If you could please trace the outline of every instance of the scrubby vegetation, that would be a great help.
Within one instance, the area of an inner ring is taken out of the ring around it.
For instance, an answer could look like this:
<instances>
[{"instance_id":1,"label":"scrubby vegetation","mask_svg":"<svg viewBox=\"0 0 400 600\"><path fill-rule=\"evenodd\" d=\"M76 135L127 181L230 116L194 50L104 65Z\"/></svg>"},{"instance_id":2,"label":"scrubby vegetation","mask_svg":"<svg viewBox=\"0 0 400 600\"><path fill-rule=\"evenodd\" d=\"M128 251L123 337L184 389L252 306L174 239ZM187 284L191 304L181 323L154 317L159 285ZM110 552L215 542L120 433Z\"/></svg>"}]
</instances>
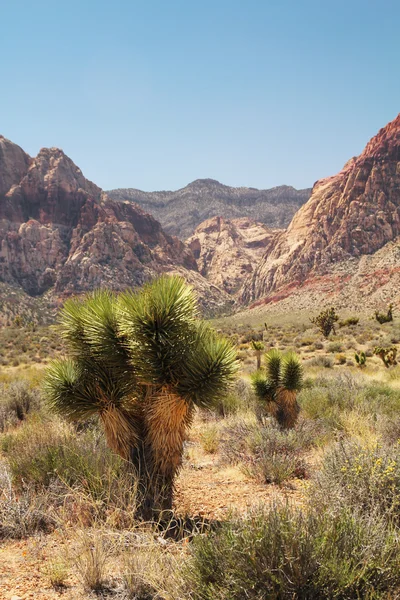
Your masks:
<instances>
[{"instance_id":1,"label":"scrubby vegetation","mask_svg":"<svg viewBox=\"0 0 400 600\"><path fill-rule=\"evenodd\" d=\"M375 311L375 317L377 321L381 324L382 324L393 321L393 306L394 305L390 304L386 313L380 313L379 311Z\"/></svg>"},{"instance_id":2,"label":"scrubby vegetation","mask_svg":"<svg viewBox=\"0 0 400 600\"><path fill-rule=\"evenodd\" d=\"M321 332L325 338L328 338L331 332L335 333L335 323L339 320L339 316L337 315L334 307L321 311L319 315L311 319L310 318L311 323L315 324Z\"/></svg>"},{"instance_id":3,"label":"scrubby vegetation","mask_svg":"<svg viewBox=\"0 0 400 600\"><path fill-rule=\"evenodd\" d=\"M393 364L388 369L373 348L396 349L400 334L396 320L383 324L361 317L358 323L346 323L326 341L306 321L270 323L264 328L263 341L267 358L261 360L261 372L252 377L256 366L253 343L264 323L248 325L229 320L213 324L234 342L241 358L239 376L227 393L217 394L210 402L193 410L193 425L184 432L181 470L173 484L176 490L172 510L150 521L138 519L138 479L127 460L109 446L97 414L87 415L79 424L51 411L43 391L44 366L32 360L14 367L10 361L0 370L0 537L5 551L17 538L28 553L43 556L40 577L50 599L63 591L78 600L98 596L173 600L300 599L394 599L400 596L400 366ZM295 416L289 429L268 409L279 400L277 391L287 379L295 382ZM19 354L21 344L31 344L34 333L21 326L12 346L13 325L0 330L1 337L10 339L9 353ZM43 362L66 351L54 330L41 330L44 340L58 340ZM296 365L297 375L284 372L290 362Z\"/></svg>"}]
</instances>

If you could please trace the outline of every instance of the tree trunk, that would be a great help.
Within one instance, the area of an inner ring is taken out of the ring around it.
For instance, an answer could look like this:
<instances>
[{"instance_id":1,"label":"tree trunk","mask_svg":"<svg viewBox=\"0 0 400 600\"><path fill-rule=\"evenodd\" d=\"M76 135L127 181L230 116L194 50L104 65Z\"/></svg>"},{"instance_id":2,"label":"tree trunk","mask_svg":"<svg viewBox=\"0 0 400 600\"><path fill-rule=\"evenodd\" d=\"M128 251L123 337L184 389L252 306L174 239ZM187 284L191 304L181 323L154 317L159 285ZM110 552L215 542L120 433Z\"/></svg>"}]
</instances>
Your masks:
<instances>
[{"instance_id":1,"label":"tree trunk","mask_svg":"<svg viewBox=\"0 0 400 600\"><path fill-rule=\"evenodd\" d=\"M300 411L300 407L297 401L297 392L282 388L278 388L276 395L276 401L277 407L276 414L276 418L280 426L284 429L290 429L295 426Z\"/></svg>"},{"instance_id":2,"label":"tree trunk","mask_svg":"<svg viewBox=\"0 0 400 600\"><path fill-rule=\"evenodd\" d=\"M171 510L173 497L175 477L182 463L183 443L186 436L186 431L192 420L194 410L193 405L164 387L165 388L149 388L146 404L147 408L144 415L145 437L145 463L147 467L146 472L142 474L143 483L147 488L144 494L143 502L146 506L153 502L153 512Z\"/></svg>"}]
</instances>

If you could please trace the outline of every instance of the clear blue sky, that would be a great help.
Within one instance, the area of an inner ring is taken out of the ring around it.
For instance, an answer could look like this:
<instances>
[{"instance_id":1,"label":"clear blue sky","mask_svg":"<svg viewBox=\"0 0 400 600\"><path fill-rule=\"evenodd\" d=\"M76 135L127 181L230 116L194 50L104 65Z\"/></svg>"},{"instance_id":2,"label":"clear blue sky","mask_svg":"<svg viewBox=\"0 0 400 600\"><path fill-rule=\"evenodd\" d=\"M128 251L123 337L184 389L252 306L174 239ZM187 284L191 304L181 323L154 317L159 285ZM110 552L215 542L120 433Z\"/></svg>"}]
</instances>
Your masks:
<instances>
[{"instance_id":1,"label":"clear blue sky","mask_svg":"<svg viewBox=\"0 0 400 600\"><path fill-rule=\"evenodd\" d=\"M44 146L60 146L81 168L86 176L104 188L135 187L147 190L176 189L197 178L211 177L227 184L265 188L285 183L298 187L311 186L316 179L336 173L350 157L360 153L368 139L400 112L400 2L394 0L49 0L0 0L0 132L34 155Z\"/></svg>"}]
</instances>

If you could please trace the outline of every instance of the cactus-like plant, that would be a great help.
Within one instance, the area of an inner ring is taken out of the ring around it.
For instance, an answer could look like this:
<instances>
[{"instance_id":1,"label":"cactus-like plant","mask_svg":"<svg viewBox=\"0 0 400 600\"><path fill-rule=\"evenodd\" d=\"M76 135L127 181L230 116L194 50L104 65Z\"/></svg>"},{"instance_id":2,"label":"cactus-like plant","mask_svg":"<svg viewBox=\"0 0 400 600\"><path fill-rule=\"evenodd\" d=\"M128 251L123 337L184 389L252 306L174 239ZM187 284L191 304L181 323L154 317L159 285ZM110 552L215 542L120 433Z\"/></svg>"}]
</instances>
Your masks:
<instances>
[{"instance_id":1,"label":"cactus-like plant","mask_svg":"<svg viewBox=\"0 0 400 600\"><path fill-rule=\"evenodd\" d=\"M358 353L357 351L355 354L355 359L357 364L360 368L364 368L366 365L366 356L365 352L361 351L361 352Z\"/></svg>"},{"instance_id":2,"label":"cactus-like plant","mask_svg":"<svg viewBox=\"0 0 400 600\"><path fill-rule=\"evenodd\" d=\"M274 348L265 354L265 369L256 371L252 376L252 385L255 393L259 400L265 404L270 413L274 415L280 426L285 429L293 428L297 420L300 409L297 400L297 393L302 388L303 376L303 369L298 356L294 353L283 354Z\"/></svg>"},{"instance_id":3,"label":"cactus-like plant","mask_svg":"<svg viewBox=\"0 0 400 600\"><path fill-rule=\"evenodd\" d=\"M335 333L335 323L339 320L339 316L337 315L334 307L333 307L322 310L318 316L310 319L311 323L315 324L321 332L325 338L328 338L331 332Z\"/></svg>"},{"instance_id":4,"label":"cactus-like plant","mask_svg":"<svg viewBox=\"0 0 400 600\"><path fill-rule=\"evenodd\" d=\"M393 321L393 304L390 304L388 308L387 313L380 313L379 311L375 311L375 317L377 321L381 324L388 322Z\"/></svg>"},{"instance_id":5,"label":"cactus-like plant","mask_svg":"<svg viewBox=\"0 0 400 600\"><path fill-rule=\"evenodd\" d=\"M55 361L46 372L44 387L50 406L55 410L75 420L87 419L90 415L97 415L103 427L109 446L130 464L137 479L141 497L141 510L143 518L151 518L153 510L171 509L174 479L181 463L185 435L192 419L195 405L208 406L225 391L236 370L236 352L230 343L218 335L207 324L199 323L195 296L191 288L179 277L164 276L147 285L137 294L129 292L118 296L106 291L96 292L82 300L74 299L66 302L60 316L59 331L69 352L69 359Z\"/></svg>"},{"instance_id":6,"label":"cactus-like plant","mask_svg":"<svg viewBox=\"0 0 400 600\"><path fill-rule=\"evenodd\" d=\"M257 369L258 371L261 367L261 360L262 352L264 351L265 347L262 341L252 340L251 344L256 356L257 362Z\"/></svg>"},{"instance_id":7,"label":"cactus-like plant","mask_svg":"<svg viewBox=\"0 0 400 600\"><path fill-rule=\"evenodd\" d=\"M397 357L397 349L395 345L391 347L374 347L373 353L381 359L384 364L386 368L397 365L396 355Z\"/></svg>"}]
</instances>

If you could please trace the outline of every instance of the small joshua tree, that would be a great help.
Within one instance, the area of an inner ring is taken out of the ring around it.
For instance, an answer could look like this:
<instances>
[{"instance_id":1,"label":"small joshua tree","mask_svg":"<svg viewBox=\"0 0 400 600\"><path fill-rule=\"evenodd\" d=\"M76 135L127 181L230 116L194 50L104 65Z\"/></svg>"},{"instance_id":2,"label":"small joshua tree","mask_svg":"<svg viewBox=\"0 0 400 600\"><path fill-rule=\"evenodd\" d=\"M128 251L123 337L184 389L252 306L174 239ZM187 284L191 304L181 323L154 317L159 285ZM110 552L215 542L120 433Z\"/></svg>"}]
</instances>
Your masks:
<instances>
[{"instance_id":1,"label":"small joshua tree","mask_svg":"<svg viewBox=\"0 0 400 600\"><path fill-rule=\"evenodd\" d=\"M337 315L334 307L331 307L320 312L320 313L317 317L310 319L311 323L315 324L319 329L325 338L328 338L331 332L335 333L335 323L339 320L339 316Z\"/></svg>"},{"instance_id":2,"label":"small joshua tree","mask_svg":"<svg viewBox=\"0 0 400 600\"><path fill-rule=\"evenodd\" d=\"M357 364L360 368L364 368L366 365L366 356L365 352L361 351L360 353L356 352L355 355L355 359L357 363Z\"/></svg>"},{"instance_id":3,"label":"small joshua tree","mask_svg":"<svg viewBox=\"0 0 400 600\"><path fill-rule=\"evenodd\" d=\"M377 311L375 311L375 317L377 321L381 324L388 322L393 321L393 306L391 303L388 308L387 313L381 313Z\"/></svg>"},{"instance_id":4,"label":"small joshua tree","mask_svg":"<svg viewBox=\"0 0 400 600\"><path fill-rule=\"evenodd\" d=\"M252 385L255 393L261 402L265 403L268 409L275 417L282 428L287 429L293 428L297 420L300 409L297 400L297 393L302 389L303 375L303 369L298 356L294 353L281 354L278 350L274 349L265 354L265 371L259 370L252 375Z\"/></svg>"},{"instance_id":5,"label":"small joshua tree","mask_svg":"<svg viewBox=\"0 0 400 600\"><path fill-rule=\"evenodd\" d=\"M391 366L397 365L396 354L397 356L397 348L394 346L390 347L375 347L373 353L379 357L387 369Z\"/></svg>"},{"instance_id":6,"label":"small joshua tree","mask_svg":"<svg viewBox=\"0 0 400 600\"><path fill-rule=\"evenodd\" d=\"M258 371L261 367L261 355L265 348L264 344L260 341L252 340L251 344L256 356L257 362L257 369Z\"/></svg>"}]
</instances>

